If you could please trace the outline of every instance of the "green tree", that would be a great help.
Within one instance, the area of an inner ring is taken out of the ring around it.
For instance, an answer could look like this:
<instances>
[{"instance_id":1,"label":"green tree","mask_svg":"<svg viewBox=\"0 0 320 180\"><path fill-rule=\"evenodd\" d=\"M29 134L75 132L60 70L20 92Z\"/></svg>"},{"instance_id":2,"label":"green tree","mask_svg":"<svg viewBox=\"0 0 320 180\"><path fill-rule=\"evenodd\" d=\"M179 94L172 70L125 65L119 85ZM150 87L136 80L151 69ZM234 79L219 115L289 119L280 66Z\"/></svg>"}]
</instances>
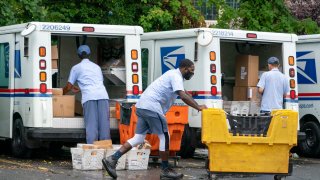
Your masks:
<instances>
[{"instance_id":1,"label":"green tree","mask_svg":"<svg viewBox=\"0 0 320 180\"><path fill-rule=\"evenodd\" d=\"M7 1L0 1L0 11L2 15L2 19L0 19L0 25L7 25L33 21L67 22L78 23L111 24L134 25L141 25L145 31L150 31L169 30L185 28L199 27L204 25L204 19L200 12L194 8L191 0L54 0L9 0Z\"/></svg>"},{"instance_id":2,"label":"green tree","mask_svg":"<svg viewBox=\"0 0 320 180\"><path fill-rule=\"evenodd\" d=\"M268 1L262 0L239 0L240 6L238 9L234 9L228 6L225 1L219 0L209 0L214 4L216 4L219 13L218 16L218 23L213 27L220 28L242 29L251 30L273 32L281 32L290 33L305 34L318 33L320 32L316 22L309 19L299 21L293 16L285 4L283 0L272 0Z\"/></svg>"}]
</instances>

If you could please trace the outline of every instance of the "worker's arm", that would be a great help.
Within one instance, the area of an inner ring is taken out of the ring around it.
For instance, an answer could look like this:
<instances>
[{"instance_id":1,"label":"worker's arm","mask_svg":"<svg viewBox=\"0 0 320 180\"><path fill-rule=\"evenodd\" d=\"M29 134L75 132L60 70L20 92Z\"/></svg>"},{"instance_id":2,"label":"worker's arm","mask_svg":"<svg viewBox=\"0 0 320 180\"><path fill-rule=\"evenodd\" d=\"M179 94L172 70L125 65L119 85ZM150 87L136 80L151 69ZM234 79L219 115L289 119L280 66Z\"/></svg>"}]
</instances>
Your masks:
<instances>
[{"instance_id":1,"label":"worker's arm","mask_svg":"<svg viewBox=\"0 0 320 180\"><path fill-rule=\"evenodd\" d=\"M76 93L80 92L80 91L79 87L72 85L69 81L63 89L63 94L67 94L70 90L74 93Z\"/></svg>"},{"instance_id":2,"label":"worker's arm","mask_svg":"<svg viewBox=\"0 0 320 180\"><path fill-rule=\"evenodd\" d=\"M189 95L184 91L180 90L179 89L178 94L183 102L190 106L199 111L202 111L202 109L206 109L207 108L206 105L200 105Z\"/></svg>"},{"instance_id":3,"label":"worker's arm","mask_svg":"<svg viewBox=\"0 0 320 180\"><path fill-rule=\"evenodd\" d=\"M263 94L264 88L260 87L258 87L258 92L261 94Z\"/></svg>"},{"instance_id":4,"label":"worker's arm","mask_svg":"<svg viewBox=\"0 0 320 180\"><path fill-rule=\"evenodd\" d=\"M73 86L69 81L63 89L63 93L64 95L68 93L73 87Z\"/></svg>"}]
</instances>

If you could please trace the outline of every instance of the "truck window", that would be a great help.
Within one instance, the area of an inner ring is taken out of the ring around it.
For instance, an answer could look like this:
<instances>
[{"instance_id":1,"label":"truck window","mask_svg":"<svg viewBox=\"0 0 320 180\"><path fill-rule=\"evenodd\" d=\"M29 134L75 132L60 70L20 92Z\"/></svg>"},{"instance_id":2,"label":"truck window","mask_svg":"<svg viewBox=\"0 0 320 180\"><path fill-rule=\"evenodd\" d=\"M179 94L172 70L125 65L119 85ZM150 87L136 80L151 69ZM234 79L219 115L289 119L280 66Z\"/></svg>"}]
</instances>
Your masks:
<instances>
[{"instance_id":1,"label":"truck window","mask_svg":"<svg viewBox=\"0 0 320 180\"><path fill-rule=\"evenodd\" d=\"M0 43L0 88L8 88L9 82L9 48L9 43Z\"/></svg>"},{"instance_id":2,"label":"truck window","mask_svg":"<svg viewBox=\"0 0 320 180\"><path fill-rule=\"evenodd\" d=\"M142 51L141 55L142 61L142 81L143 91L147 88L148 84L148 61L149 53L149 49L145 48L142 48L141 53Z\"/></svg>"}]
</instances>

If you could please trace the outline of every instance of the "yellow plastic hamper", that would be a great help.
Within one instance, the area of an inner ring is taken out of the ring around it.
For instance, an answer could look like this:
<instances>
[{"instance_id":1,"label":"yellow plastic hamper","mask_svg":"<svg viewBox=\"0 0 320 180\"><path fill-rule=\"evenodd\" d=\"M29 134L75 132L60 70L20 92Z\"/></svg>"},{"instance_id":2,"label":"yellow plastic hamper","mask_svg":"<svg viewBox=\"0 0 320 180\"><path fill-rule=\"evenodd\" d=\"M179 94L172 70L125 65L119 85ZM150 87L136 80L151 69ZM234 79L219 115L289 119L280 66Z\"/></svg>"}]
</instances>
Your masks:
<instances>
[{"instance_id":1,"label":"yellow plastic hamper","mask_svg":"<svg viewBox=\"0 0 320 180\"><path fill-rule=\"evenodd\" d=\"M289 167L289 152L292 147L297 145L298 112L291 110L279 110L271 112L272 117L266 137L257 135L255 136L241 136L237 134L234 137L232 133L229 133L225 111L221 109L207 109L202 111L202 142L207 145L209 152L208 156L209 160L209 172L229 173L233 172L240 173L258 173L287 174Z\"/></svg>"}]
</instances>

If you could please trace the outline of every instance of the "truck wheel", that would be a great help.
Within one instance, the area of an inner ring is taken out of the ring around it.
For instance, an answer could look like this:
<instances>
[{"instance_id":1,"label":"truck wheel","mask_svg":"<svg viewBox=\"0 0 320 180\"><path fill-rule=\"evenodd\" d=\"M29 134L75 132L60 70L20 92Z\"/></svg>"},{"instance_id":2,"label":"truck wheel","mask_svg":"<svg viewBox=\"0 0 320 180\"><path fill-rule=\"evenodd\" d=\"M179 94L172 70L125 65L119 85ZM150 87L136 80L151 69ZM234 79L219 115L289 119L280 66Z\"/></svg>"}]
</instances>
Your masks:
<instances>
[{"instance_id":1,"label":"truck wheel","mask_svg":"<svg viewBox=\"0 0 320 180\"><path fill-rule=\"evenodd\" d=\"M302 154L302 155L310 157L315 157L319 154L320 150L320 128L318 124L314 122L310 121L305 123L301 126L301 131L306 133L306 139L300 142L299 144L299 148Z\"/></svg>"},{"instance_id":2,"label":"truck wheel","mask_svg":"<svg viewBox=\"0 0 320 180\"><path fill-rule=\"evenodd\" d=\"M24 127L23 124L22 119L18 118L14 120L13 129L13 138L11 144L12 148L12 152L15 157L29 157L31 153L31 150L26 146L25 133Z\"/></svg>"},{"instance_id":3,"label":"truck wheel","mask_svg":"<svg viewBox=\"0 0 320 180\"><path fill-rule=\"evenodd\" d=\"M186 124L184 129L184 133L182 137L181 146L180 150L178 154L183 158L192 158L194 154L197 143L196 142L196 134L193 128L190 128L188 124Z\"/></svg>"}]
</instances>

